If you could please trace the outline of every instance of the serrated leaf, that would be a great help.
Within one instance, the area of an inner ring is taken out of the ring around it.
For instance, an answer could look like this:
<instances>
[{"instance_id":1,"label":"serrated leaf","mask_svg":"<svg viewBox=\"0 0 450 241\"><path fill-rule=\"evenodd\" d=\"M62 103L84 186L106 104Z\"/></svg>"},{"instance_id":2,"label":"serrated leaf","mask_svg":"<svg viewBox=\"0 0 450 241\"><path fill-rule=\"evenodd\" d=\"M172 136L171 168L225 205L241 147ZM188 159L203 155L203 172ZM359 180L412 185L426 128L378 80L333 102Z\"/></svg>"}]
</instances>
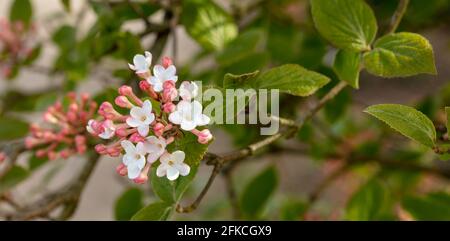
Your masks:
<instances>
[{"instance_id":1,"label":"serrated leaf","mask_svg":"<svg viewBox=\"0 0 450 241\"><path fill-rule=\"evenodd\" d=\"M10 20L13 22L18 21L22 21L27 27L30 23L32 18L33 12L32 5L30 0L14 0L11 6L10 13Z\"/></svg>"},{"instance_id":2,"label":"serrated leaf","mask_svg":"<svg viewBox=\"0 0 450 241\"><path fill-rule=\"evenodd\" d=\"M251 180L249 184L245 188L241 196L240 202L240 206L244 215L248 218L256 218L260 215L273 193L274 193L278 183L278 177L276 172L275 167L272 166L264 170Z\"/></svg>"},{"instance_id":3,"label":"serrated leaf","mask_svg":"<svg viewBox=\"0 0 450 241\"><path fill-rule=\"evenodd\" d=\"M422 36L418 34L405 32L401 33L396 33L387 35L377 40L374 45L374 49L369 52L365 53L363 57L364 65L368 72L375 75L385 77L405 77L424 73L433 74L437 74L435 63L433 49L430 43Z\"/></svg>"},{"instance_id":4,"label":"serrated leaf","mask_svg":"<svg viewBox=\"0 0 450 241\"><path fill-rule=\"evenodd\" d=\"M3 140L10 140L20 138L25 136L28 132L28 124L20 120L6 117L1 117L0 120L0 141Z\"/></svg>"},{"instance_id":5,"label":"serrated leaf","mask_svg":"<svg viewBox=\"0 0 450 241\"><path fill-rule=\"evenodd\" d=\"M372 180L362 186L351 198L347 205L346 210L346 219L354 221L359 221L378 220L382 211L384 205L385 205L387 197L387 192L384 187L380 182L375 180Z\"/></svg>"},{"instance_id":6,"label":"serrated leaf","mask_svg":"<svg viewBox=\"0 0 450 241\"><path fill-rule=\"evenodd\" d=\"M403 200L402 204L403 208L411 214L416 220L427 221L450 221L450 196L448 193L440 192L438 193L432 193L426 196L422 197L408 197Z\"/></svg>"},{"instance_id":7,"label":"serrated leaf","mask_svg":"<svg viewBox=\"0 0 450 241\"><path fill-rule=\"evenodd\" d=\"M233 21L233 18L226 12L212 1L194 0L185 0L183 3L183 12L181 17L181 21L189 34L201 45L206 49L211 50L222 50L226 44L232 41L237 36L238 30L236 25Z\"/></svg>"},{"instance_id":8,"label":"serrated leaf","mask_svg":"<svg viewBox=\"0 0 450 241\"><path fill-rule=\"evenodd\" d=\"M131 219L131 221L162 221L167 219L169 215L173 208L173 206L164 202L157 202L149 205L143 208L136 213Z\"/></svg>"},{"instance_id":9,"label":"serrated leaf","mask_svg":"<svg viewBox=\"0 0 450 241\"><path fill-rule=\"evenodd\" d=\"M346 50L339 50L336 55L333 67L334 71L340 80L346 82L355 89L359 89L359 77L361 58L361 54L357 52L354 52Z\"/></svg>"},{"instance_id":10,"label":"serrated leaf","mask_svg":"<svg viewBox=\"0 0 450 241\"><path fill-rule=\"evenodd\" d=\"M370 45L373 41L377 32L377 24L375 16L371 8L362 0L311 0L312 14L315 25L321 35L338 48L356 51L364 51L370 49Z\"/></svg>"},{"instance_id":11,"label":"serrated leaf","mask_svg":"<svg viewBox=\"0 0 450 241\"><path fill-rule=\"evenodd\" d=\"M131 188L126 190L125 190L116 201L115 206L115 219L121 221L126 221L131 219L135 213L139 211L144 206L143 203L143 199L144 195L142 191L140 189L136 188Z\"/></svg>"},{"instance_id":12,"label":"serrated leaf","mask_svg":"<svg viewBox=\"0 0 450 241\"><path fill-rule=\"evenodd\" d=\"M436 132L433 123L429 118L419 111L411 107L406 106L397 104L381 104L371 106L364 110L364 112L368 113L384 122L405 136L422 144L429 147L434 147L436 138Z\"/></svg>"},{"instance_id":13,"label":"serrated leaf","mask_svg":"<svg viewBox=\"0 0 450 241\"><path fill-rule=\"evenodd\" d=\"M311 95L315 93L319 89L328 83L329 83L330 79L322 74L312 71L310 71L298 65L292 64L286 64L272 69L260 75L256 80L252 82L251 86L256 89L278 89L280 92L303 97Z\"/></svg>"}]
</instances>

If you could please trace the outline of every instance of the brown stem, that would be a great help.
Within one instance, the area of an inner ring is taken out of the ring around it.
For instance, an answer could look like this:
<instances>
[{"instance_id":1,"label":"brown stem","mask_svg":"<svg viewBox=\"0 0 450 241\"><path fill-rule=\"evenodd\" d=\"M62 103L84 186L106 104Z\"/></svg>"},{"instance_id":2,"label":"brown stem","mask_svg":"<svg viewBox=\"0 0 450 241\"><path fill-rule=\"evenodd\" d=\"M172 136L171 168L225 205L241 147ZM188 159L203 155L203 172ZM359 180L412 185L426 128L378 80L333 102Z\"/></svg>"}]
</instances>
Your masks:
<instances>
[{"instance_id":1,"label":"brown stem","mask_svg":"<svg viewBox=\"0 0 450 241\"><path fill-rule=\"evenodd\" d=\"M390 26L387 32L387 34L389 34L394 33L397 29L406 11L409 4L409 0L399 0L399 3L397 8L392 18Z\"/></svg>"},{"instance_id":2,"label":"brown stem","mask_svg":"<svg viewBox=\"0 0 450 241\"><path fill-rule=\"evenodd\" d=\"M99 155L96 153L90 153L85 165L77 178L73 180L70 184L61 190L51 193L34 203L28 205L21 208L15 213L4 214L0 215L9 220L29 220L37 218L48 218L52 212L59 207L63 206L64 208L63 212L59 218L64 220L70 218L75 211L80 199L82 192L95 168L96 164L98 163Z\"/></svg>"}]
</instances>

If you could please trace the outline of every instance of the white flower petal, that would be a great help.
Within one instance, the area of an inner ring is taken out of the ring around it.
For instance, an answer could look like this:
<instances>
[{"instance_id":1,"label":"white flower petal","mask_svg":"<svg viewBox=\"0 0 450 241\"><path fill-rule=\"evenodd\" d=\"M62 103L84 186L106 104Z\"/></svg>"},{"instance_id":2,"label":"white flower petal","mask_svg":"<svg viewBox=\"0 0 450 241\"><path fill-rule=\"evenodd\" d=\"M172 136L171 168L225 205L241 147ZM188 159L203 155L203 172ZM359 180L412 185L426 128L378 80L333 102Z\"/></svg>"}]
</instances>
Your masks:
<instances>
[{"instance_id":1,"label":"white flower petal","mask_svg":"<svg viewBox=\"0 0 450 241\"><path fill-rule=\"evenodd\" d=\"M196 128L197 125L196 124L194 121L189 121L183 120L181 123L181 129L185 130L186 131L190 131Z\"/></svg>"},{"instance_id":2,"label":"white flower petal","mask_svg":"<svg viewBox=\"0 0 450 241\"><path fill-rule=\"evenodd\" d=\"M146 163L146 159L145 156L141 155L139 159L135 162L135 166L136 165L141 169L143 169Z\"/></svg>"},{"instance_id":3,"label":"white flower petal","mask_svg":"<svg viewBox=\"0 0 450 241\"><path fill-rule=\"evenodd\" d=\"M149 131L149 125L141 125L137 127L137 128L139 135L143 136L141 137L146 137L148 135Z\"/></svg>"},{"instance_id":4,"label":"white flower petal","mask_svg":"<svg viewBox=\"0 0 450 241\"><path fill-rule=\"evenodd\" d=\"M166 171L166 175L168 179L172 181L177 179L178 178L180 173L178 169L174 167L169 167Z\"/></svg>"},{"instance_id":5,"label":"white flower petal","mask_svg":"<svg viewBox=\"0 0 450 241\"><path fill-rule=\"evenodd\" d=\"M180 175L185 176L189 175L190 171L190 166L184 163L180 164L176 164L176 168L179 170Z\"/></svg>"},{"instance_id":6,"label":"white flower petal","mask_svg":"<svg viewBox=\"0 0 450 241\"><path fill-rule=\"evenodd\" d=\"M137 71L141 72L144 71L148 71L149 65L148 65L146 57L142 55L135 55L133 59L134 67L135 67Z\"/></svg>"},{"instance_id":7,"label":"white flower petal","mask_svg":"<svg viewBox=\"0 0 450 241\"><path fill-rule=\"evenodd\" d=\"M133 163L134 159L134 156L131 154L125 154L122 159L122 163L126 166L131 165L129 164Z\"/></svg>"},{"instance_id":8,"label":"white flower petal","mask_svg":"<svg viewBox=\"0 0 450 241\"><path fill-rule=\"evenodd\" d=\"M155 77L159 79L162 83L161 76L162 78L165 72L165 68L161 65L155 65L153 69L153 73Z\"/></svg>"},{"instance_id":9,"label":"white flower petal","mask_svg":"<svg viewBox=\"0 0 450 241\"><path fill-rule=\"evenodd\" d=\"M182 151L176 151L171 154L172 156L172 158L174 162L180 164L178 163L183 163L185 158L185 153Z\"/></svg>"},{"instance_id":10,"label":"white flower petal","mask_svg":"<svg viewBox=\"0 0 450 241\"><path fill-rule=\"evenodd\" d=\"M152 112L152 104L150 100L145 100L142 107L143 111L143 112L147 114Z\"/></svg>"},{"instance_id":11,"label":"white flower petal","mask_svg":"<svg viewBox=\"0 0 450 241\"><path fill-rule=\"evenodd\" d=\"M133 117L135 119L140 119L143 115L144 117L145 113L143 109L139 107L134 106L133 108L132 106L130 113L131 117Z\"/></svg>"},{"instance_id":12,"label":"white flower petal","mask_svg":"<svg viewBox=\"0 0 450 241\"><path fill-rule=\"evenodd\" d=\"M179 111L174 111L176 112L172 112L169 116L169 121L173 123L174 124L181 124L182 120L182 117Z\"/></svg>"},{"instance_id":13,"label":"white flower petal","mask_svg":"<svg viewBox=\"0 0 450 241\"><path fill-rule=\"evenodd\" d=\"M121 140L121 145L127 154L128 153L133 153L135 152L135 148L132 142L131 142L127 140L123 140L122 142Z\"/></svg>"},{"instance_id":14,"label":"white flower petal","mask_svg":"<svg viewBox=\"0 0 450 241\"><path fill-rule=\"evenodd\" d=\"M171 154L167 153L164 153L160 158L161 165L162 164L166 164L167 166L172 157Z\"/></svg>"},{"instance_id":15,"label":"white flower petal","mask_svg":"<svg viewBox=\"0 0 450 241\"><path fill-rule=\"evenodd\" d=\"M140 174L141 172L141 168L140 168L136 165L129 165L128 167L127 165L128 177L129 179L133 179L137 178Z\"/></svg>"},{"instance_id":16,"label":"white flower petal","mask_svg":"<svg viewBox=\"0 0 450 241\"><path fill-rule=\"evenodd\" d=\"M150 125L155 119L155 115L152 113L151 113L148 115L147 116L144 122L143 123L143 124L148 125Z\"/></svg>"},{"instance_id":17,"label":"white flower petal","mask_svg":"<svg viewBox=\"0 0 450 241\"><path fill-rule=\"evenodd\" d=\"M156 173L158 177L162 177L166 175L167 169L171 166L169 166L166 164L160 164L157 169L156 172Z\"/></svg>"},{"instance_id":18,"label":"white flower petal","mask_svg":"<svg viewBox=\"0 0 450 241\"><path fill-rule=\"evenodd\" d=\"M139 120L138 120L131 117L130 117L126 119L126 122L128 126L133 127L137 127L142 124L141 123Z\"/></svg>"}]
</instances>

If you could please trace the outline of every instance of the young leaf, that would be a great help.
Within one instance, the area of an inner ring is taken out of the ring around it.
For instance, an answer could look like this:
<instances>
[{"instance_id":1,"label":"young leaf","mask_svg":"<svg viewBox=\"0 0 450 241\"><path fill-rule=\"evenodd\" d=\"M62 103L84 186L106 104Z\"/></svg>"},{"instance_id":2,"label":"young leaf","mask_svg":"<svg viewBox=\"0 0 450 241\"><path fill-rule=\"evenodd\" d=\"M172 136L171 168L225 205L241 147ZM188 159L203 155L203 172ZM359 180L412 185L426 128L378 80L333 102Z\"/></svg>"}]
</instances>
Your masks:
<instances>
[{"instance_id":1,"label":"young leaf","mask_svg":"<svg viewBox=\"0 0 450 241\"><path fill-rule=\"evenodd\" d=\"M131 221L162 221L167 219L169 215L173 208L172 205L168 204L164 202L157 202L149 205L143 208L136 213L131 219Z\"/></svg>"},{"instance_id":2,"label":"young leaf","mask_svg":"<svg viewBox=\"0 0 450 241\"><path fill-rule=\"evenodd\" d=\"M288 64L271 69L261 75L254 81L252 81L252 87L256 89L279 89L280 92L287 93L293 95L305 97L313 94L319 89L328 83L329 83L330 79L323 75L313 71L310 71L298 65L292 64Z\"/></svg>"},{"instance_id":3,"label":"young leaf","mask_svg":"<svg viewBox=\"0 0 450 241\"><path fill-rule=\"evenodd\" d=\"M33 12L32 5L30 1L31 0L14 0L14 1L11 6L10 13L10 20L14 22L17 21L23 21L23 22L27 27L30 23L32 18Z\"/></svg>"},{"instance_id":4,"label":"young leaf","mask_svg":"<svg viewBox=\"0 0 450 241\"><path fill-rule=\"evenodd\" d=\"M362 221L375 220L379 219L382 210L386 202L387 196L387 192L384 186L379 182L375 180L371 180L360 188L351 198L346 208L346 219L354 221Z\"/></svg>"},{"instance_id":5,"label":"young leaf","mask_svg":"<svg viewBox=\"0 0 450 241\"><path fill-rule=\"evenodd\" d=\"M411 214L416 220L427 221L431 220L435 221L439 220L442 221L450 221L450 195L441 191L440 193L433 193L423 197L408 197L403 200L402 204L403 208Z\"/></svg>"},{"instance_id":6,"label":"young leaf","mask_svg":"<svg viewBox=\"0 0 450 241\"><path fill-rule=\"evenodd\" d=\"M250 182L245 188L242 195L240 200L240 204L242 211L246 217L251 218L257 218L262 211L271 196L275 191L276 187L278 183L278 177L276 172L275 167L271 166L259 174L254 178Z\"/></svg>"},{"instance_id":7,"label":"young leaf","mask_svg":"<svg viewBox=\"0 0 450 241\"><path fill-rule=\"evenodd\" d=\"M336 55L334 62L333 68L335 72L339 79L346 82L355 89L359 89L359 74L360 70L361 54L357 52L354 52L346 50L339 50Z\"/></svg>"},{"instance_id":8,"label":"young leaf","mask_svg":"<svg viewBox=\"0 0 450 241\"><path fill-rule=\"evenodd\" d=\"M377 30L377 24L375 16L370 7L362 0L311 0L312 14L315 25L321 35L338 48L356 51L364 51L370 49L370 45L376 36Z\"/></svg>"},{"instance_id":9,"label":"young leaf","mask_svg":"<svg viewBox=\"0 0 450 241\"><path fill-rule=\"evenodd\" d=\"M0 127L1 125L0 132L0 141L3 140L10 140L20 138L25 136L28 132L28 124L22 121L15 119L4 117L0 117Z\"/></svg>"},{"instance_id":10,"label":"young leaf","mask_svg":"<svg viewBox=\"0 0 450 241\"><path fill-rule=\"evenodd\" d=\"M185 0L183 3L183 12L181 17L181 21L190 35L201 45L206 49L211 50L222 50L226 44L233 40L237 36L238 30L236 25L233 21L232 17L226 12L212 1L194 0Z\"/></svg>"},{"instance_id":11,"label":"young leaf","mask_svg":"<svg viewBox=\"0 0 450 241\"><path fill-rule=\"evenodd\" d=\"M126 221L131 219L131 217L143 207L143 197L144 197L143 193L140 189L136 188L131 188L129 189L124 191L120 197L117 200L115 204L115 219L121 221Z\"/></svg>"},{"instance_id":12,"label":"young leaf","mask_svg":"<svg viewBox=\"0 0 450 241\"><path fill-rule=\"evenodd\" d=\"M436 132L433 123L429 118L419 111L413 108L407 106L396 104L380 104L371 106L363 111L379 119L387 124L391 127L399 132L405 136L422 144L429 147L434 147L436 138Z\"/></svg>"},{"instance_id":13,"label":"young leaf","mask_svg":"<svg viewBox=\"0 0 450 241\"><path fill-rule=\"evenodd\" d=\"M405 32L387 35L377 40L372 51L365 53L363 59L365 67L369 73L379 76L386 77L405 77L424 73L433 74L437 73L435 65L434 55L432 47L427 39L418 34Z\"/></svg>"},{"instance_id":14,"label":"young leaf","mask_svg":"<svg viewBox=\"0 0 450 241\"><path fill-rule=\"evenodd\" d=\"M446 122L447 134L450 135L450 107L445 107L446 119L447 117L446 121L447 120Z\"/></svg>"}]
</instances>

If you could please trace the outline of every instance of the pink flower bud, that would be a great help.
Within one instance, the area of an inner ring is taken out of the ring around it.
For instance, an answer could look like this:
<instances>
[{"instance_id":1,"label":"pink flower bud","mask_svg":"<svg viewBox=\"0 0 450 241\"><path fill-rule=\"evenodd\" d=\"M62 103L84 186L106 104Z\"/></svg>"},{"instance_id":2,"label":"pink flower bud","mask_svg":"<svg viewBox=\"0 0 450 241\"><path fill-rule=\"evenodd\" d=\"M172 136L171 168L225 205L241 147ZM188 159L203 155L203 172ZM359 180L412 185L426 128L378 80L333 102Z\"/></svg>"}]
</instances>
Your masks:
<instances>
[{"instance_id":1,"label":"pink flower bud","mask_svg":"<svg viewBox=\"0 0 450 241\"><path fill-rule=\"evenodd\" d=\"M115 103L118 107L119 106L123 108L127 108L129 109L133 107L133 106L126 96L118 96L117 98L116 96Z\"/></svg>"},{"instance_id":2,"label":"pink flower bud","mask_svg":"<svg viewBox=\"0 0 450 241\"><path fill-rule=\"evenodd\" d=\"M96 152L103 155L106 154L107 154L106 149L107 149L105 145L101 144L97 144L95 147Z\"/></svg>"},{"instance_id":3,"label":"pink flower bud","mask_svg":"<svg viewBox=\"0 0 450 241\"><path fill-rule=\"evenodd\" d=\"M177 87L175 86L175 82L171 80L168 80L164 82L163 85L163 89L169 89Z\"/></svg>"},{"instance_id":4,"label":"pink flower bud","mask_svg":"<svg viewBox=\"0 0 450 241\"><path fill-rule=\"evenodd\" d=\"M77 135L75 138L76 149L79 154L81 154L85 153L86 149L87 149L86 142L86 137L81 135Z\"/></svg>"},{"instance_id":5,"label":"pink flower bud","mask_svg":"<svg viewBox=\"0 0 450 241\"><path fill-rule=\"evenodd\" d=\"M129 141L134 142L132 143L144 142L145 140L146 139L141 136L140 136L137 132L133 134L129 137Z\"/></svg>"},{"instance_id":6,"label":"pink flower bud","mask_svg":"<svg viewBox=\"0 0 450 241\"><path fill-rule=\"evenodd\" d=\"M164 128L165 128L163 124L159 123L156 123L153 127L154 134L159 137L160 136L162 136L164 132Z\"/></svg>"},{"instance_id":7,"label":"pink flower bud","mask_svg":"<svg viewBox=\"0 0 450 241\"><path fill-rule=\"evenodd\" d=\"M73 151L71 149L67 148L63 150L62 150L59 155L62 157L60 158L66 159L70 157L73 153Z\"/></svg>"},{"instance_id":8,"label":"pink flower bud","mask_svg":"<svg viewBox=\"0 0 450 241\"><path fill-rule=\"evenodd\" d=\"M56 152L52 151L49 151L47 155L49 160L56 160L58 156Z\"/></svg>"},{"instance_id":9,"label":"pink flower bud","mask_svg":"<svg viewBox=\"0 0 450 241\"><path fill-rule=\"evenodd\" d=\"M2 163L6 160L7 156L4 152L0 152L0 165Z\"/></svg>"},{"instance_id":10,"label":"pink flower bud","mask_svg":"<svg viewBox=\"0 0 450 241\"><path fill-rule=\"evenodd\" d=\"M171 102L168 102L164 104L163 107L163 111L166 113L171 113L175 111L176 107L176 105Z\"/></svg>"},{"instance_id":11,"label":"pink flower bud","mask_svg":"<svg viewBox=\"0 0 450 241\"><path fill-rule=\"evenodd\" d=\"M198 138L198 142L201 144L206 144L210 141L211 141L213 137L211 133L208 129L205 129L203 130L199 132L198 132L197 136Z\"/></svg>"},{"instance_id":12,"label":"pink flower bud","mask_svg":"<svg viewBox=\"0 0 450 241\"><path fill-rule=\"evenodd\" d=\"M127 168L122 162L118 167L117 165L116 171L119 175L123 176L127 175Z\"/></svg>"},{"instance_id":13,"label":"pink flower bud","mask_svg":"<svg viewBox=\"0 0 450 241\"><path fill-rule=\"evenodd\" d=\"M126 137L132 133L136 131L136 129L129 129L126 127L121 127L117 129L116 128L115 134L120 137Z\"/></svg>"},{"instance_id":14,"label":"pink flower bud","mask_svg":"<svg viewBox=\"0 0 450 241\"><path fill-rule=\"evenodd\" d=\"M156 99L158 99L158 96L151 85L146 81L142 80L144 81L140 81L139 85L141 90L148 94L151 98Z\"/></svg>"},{"instance_id":15,"label":"pink flower bud","mask_svg":"<svg viewBox=\"0 0 450 241\"><path fill-rule=\"evenodd\" d=\"M173 64L173 62L171 58L167 57L163 57L162 60L162 64L164 68L168 68L169 66Z\"/></svg>"},{"instance_id":16,"label":"pink flower bud","mask_svg":"<svg viewBox=\"0 0 450 241\"><path fill-rule=\"evenodd\" d=\"M148 181L148 177L141 174L141 175L133 180L136 184L144 184Z\"/></svg>"},{"instance_id":17,"label":"pink flower bud","mask_svg":"<svg viewBox=\"0 0 450 241\"><path fill-rule=\"evenodd\" d=\"M120 95L129 96L133 94L133 91L131 87L126 85L121 86L118 90L118 91Z\"/></svg>"}]
</instances>

